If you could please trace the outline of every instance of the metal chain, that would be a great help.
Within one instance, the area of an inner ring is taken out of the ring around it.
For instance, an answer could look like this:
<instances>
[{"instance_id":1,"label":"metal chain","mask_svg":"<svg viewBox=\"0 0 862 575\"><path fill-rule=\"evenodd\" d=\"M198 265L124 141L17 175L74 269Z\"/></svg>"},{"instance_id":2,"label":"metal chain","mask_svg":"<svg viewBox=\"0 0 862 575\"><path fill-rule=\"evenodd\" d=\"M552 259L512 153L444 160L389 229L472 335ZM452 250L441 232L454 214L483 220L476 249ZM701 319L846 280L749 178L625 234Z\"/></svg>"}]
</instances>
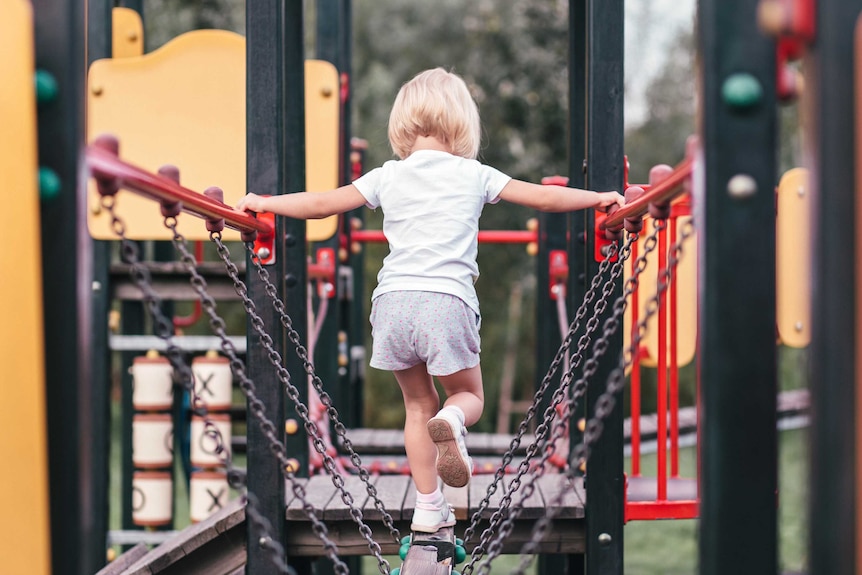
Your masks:
<instances>
[{"instance_id":1,"label":"metal chain","mask_svg":"<svg viewBox=\"0 0 862 575\"><path fill-rule=\"evenodd\" d=\"M369 472L362 463L361 459L347 435L347 429L340 419L331 397L325 389L323 382L316 372L308 350L302 343L300 335L293 326L292 318L287 314L283 301L279 298L276 287L270 278L269 274L255 253L252 243L246 242L245 247L269 296L273 306L280 318L282 324L287 331L289 340L293 343L297 355L302 362L305 371L308 375L333 425L333 429L341 441L342 447L348 452L351 462L355 467L361 480L365 485L368 494L374 502L375 508L381 513L382 519L394 541L400 544L401 535L389 513L380 499L376 488L371 482Z\"/></svg>"},{"instance_id":2,"label":"metal chain","mask_svg":"<svg viewBox=\"0 0 862 575\"><path fill-rule=\"evenodd\" d=\"M556 408L566 399L569 386L591 341L590 337L599 325L599 318L605 310L619 278L623 272L625 263L631 255L631 247L638 236L630 235L621 251L618 260L611 269L610 275L602 288L602 292L585 327L585 332L579 340L578 347L567 372L564 375L560 386L555 393L552 408L546 411L545 419L537 432L537 436L528 453L532 458L538 450L542 452L542 456L521 490L521 502L533 495L536 482L543 474L549 460L556 453L556 444L568 434L568 419L575 409L570 400L564 403L563 413L558 415ZM512 498L521 488L521 480L530 468L522 464L509 486L497 512L491 518L490 525L482 535L483 542L476 547L488 547L488 556L480 566L480 573L488 573L491 561L501 553L503 541L509 536L520 513L519 506L511 507ZM482 556L474 549L469 566L464 569L465 574L472 573L476 563Z\"/></svg>"},{"instance_id":3,"label":"metal chain","mask_svg":"<svg viewBox=\"0 0 862 575\"><path fill-rule=\"evenodd\" d=\"M647 334L649 321L659 310L663 296L672 281L674 271L683 254L683 245L694 234L694 222L690 219L683 225L679 239L670 246L668 264L660 275L655 294L647 303L645 313L638 323L629 346L621 354L618 366L609 375L605 390L596 401L595 414L586 425L583 442L574 448L569 461L569 468L566 473L568 479L573 479L572 469L579 460L588 461L591 448L599 439L603 430L603 423L612 412L616 402L616 395L623 390L625 383L625 371L632 363L641 342ZM540 541L544 539L551 522L558 512L562 499L561 491L545 507L546 513L534 526L530 540L521 549L521 561L515 573L522 575L529 566ZM626 285L624 297L630 296L638 286L637 269ZM615 318L619 321L615 305L615 314L606 324ZM658 220L655 225L663 224L665 220Z\"/></svg>"},{"instance_id":4,"label":"metal chain","mask_svg":"<svg viewBox=\"0 0 862 575\"><path fill-rule=\"evenodd\" d=\"M356 506L352 494L346 490L344 477L339 473L335 461L327 451L326 445L316 424L310 416L308 407L302 400L299 389L292 383L288 370L284 367L281 355L275 348L272 338L267 332L263 320L257 312L255 304L249 296L247 286L239 276L238 268L231 259L230 251L222 240L220 232L211 232L210 237L216 245L218 253L225 265L229 276L233 282L236 293L240 296L253 328L258 335L271 363L275 369L278 378L282 383L289 398L294 402L297 413L302 421L315 449L323 458L324 466L329 473L333 484L338 491L342 500L348 507L352 519L357 525L360 533L368 544L368 548L377 560L380 572L385 575L391 571L388 561L383 558L381 546L374 539L372 529L364 522L362 511Z\"/></svg>"},{"instance_id":5,"label":"metal chain","mask_svg":"<svg viewBox=\"0 0 862 575\"><path fill-rule=\"evenodd\" d=\"M197 269L197 261L188 248L186 238L178 231L175 218L165 218L165 224L173 233L173 243L181 257L181 261L190 275L190 283L199 296L204 310L208 316L211 329L219 338L222 351L228 358L233 371L239 382L239 386L247 399L249 412L254 416L269 445L270 450L279 462L281 471L290 484L295 497L301 502L303 510L311 522L313 532L321 539L325 552L333 563L336 574L347 575L349 571L345 563L339 559L337 545L329 538L327 526L318 518L312 505L308 502L304 486L297 480L288 457L285 445L277 436L278 427L266 416L264 403L257 397L255 384L246 374L244 362L240 359L237 350L226 334L226 322L218 315L214 298L208 293L206 281ZM265 545L265 549L270 549L272 545ZM217 232L212 232L210 236L214 234L221 235Z\"/></svg>"},{"instance_id":6,"label":"metal chain","mask_svg":"<svg viewBox=\"0 0 862 575\"><path fill-rule=\"evenodd\" d=\"M503 456L501 462L496 471L492 482L488 487L485 495L471 519L471 523L464 534L463 540L468 543L474 534L484 512L488 508L491 498L496 491L505 474L506 469L511 462L537 411L545 394L552 383L553 377L562 363L566 353L570 348L582 321L586 315L587 308L594 298L602 278L607 271L616 252L616 244L612 244L611 248L606 257L600 264L598 272L593 278L581 304L578 309L566 335L538 389L534 394L533 400L520 424L516 435L511 441L508 449ZM555 394L551 405L554 409L564 398ZM480 553L485 553L481 541L474 549L474 554L478 548ZM472 571L472 559L465 569L464 574L469 575L468 567ZM546 420L549 416L549 408L543 413Z\"/></svg>"},{"instance_id":7,"label":"metal chain","mask_svg":"<svg viewBox=\"0 0 862 575\"><path fill-rule=\"evenodd\" d=\"M144 301L151 316L155 335L166 343L166 355L173 369L175 381L179 384L190 394L192 411L204 420L203 435L215 443L215 447L207 451L217 457L226 470L229 485L242 494L245 500L247 516L260 515L256 498L247 492L244 472L234 467L230 451L226 448L224 439L220 431L210 418L205 404L195 388L192 371L180 350L173 341L174 327L173 323L162 311L162 299L153 288L150 272L140 261L140 254L138 246L127 238L125 224L115 211L115 197L111 195L103 195L100 199L101 206L110 215L112 231L120 238L122 258L130 265L130 275L142 293ZM283 574L288 572L284 548L280 546L266 547L270 560ZM271 527L256 521L255 526L262 537L273 540Z\"/></svg>"}]
</instances>

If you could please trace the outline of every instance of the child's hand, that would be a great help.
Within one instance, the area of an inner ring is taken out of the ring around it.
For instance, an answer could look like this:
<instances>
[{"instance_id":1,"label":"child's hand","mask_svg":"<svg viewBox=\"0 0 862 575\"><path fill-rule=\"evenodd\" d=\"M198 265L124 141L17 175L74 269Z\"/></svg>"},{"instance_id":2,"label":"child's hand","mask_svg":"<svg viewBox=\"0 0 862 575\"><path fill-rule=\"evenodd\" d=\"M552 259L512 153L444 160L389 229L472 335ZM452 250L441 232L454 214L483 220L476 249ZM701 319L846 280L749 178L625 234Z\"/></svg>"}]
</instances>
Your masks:
<instances>
[{"instance_id":1,"label":"child's hand","mask_svg":"<svg viewBox=\"0 0 862 575\"><path fill-rule=\"evenodd\" d=\"M625 197L615 191L611 191L609 192L596 192L598 198L598 202L595 208L602 212L607 212L610 206L615 205L622 207L625 205Z\"/></svg>"},{"instance_id":2,"label":"child's hand","mask_svg":"<svg viewBox=\"0 0 862 575\"><path fill-rule=\"evenodd\" d=\"M266 198L253 193L249 193L243 197L237 205L236 209L241 211L262 212L267 211L264 205Z\"/></svg>"}]
</instances>

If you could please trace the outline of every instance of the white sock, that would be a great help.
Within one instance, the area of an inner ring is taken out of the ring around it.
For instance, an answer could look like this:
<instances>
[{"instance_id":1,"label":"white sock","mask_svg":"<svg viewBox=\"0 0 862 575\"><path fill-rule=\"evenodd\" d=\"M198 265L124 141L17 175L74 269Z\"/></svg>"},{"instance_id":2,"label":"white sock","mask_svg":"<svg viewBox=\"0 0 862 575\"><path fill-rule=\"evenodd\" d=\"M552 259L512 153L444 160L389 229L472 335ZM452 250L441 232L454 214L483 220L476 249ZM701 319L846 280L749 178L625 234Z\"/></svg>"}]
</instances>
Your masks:
<instances>
[{"instance_id":1,"label":"white sock","mask_svg":"<svg viewBox=\"0 0 862 575\"><path fill-rule=\"evenodd\" d=\"M445 503L445 499L439 487L434 492L427 494L423 494L417 490L416 497L417 507L427 509L440 509Z\"/></svg>"},{"instance_id":2,"label":"white sock","mask_svg":"<svg viewBox=\"0 0 862 575\"><path fill-rule=\"evenodd\" d=\"M449 415L454 416L461 426L465 426L465 415L462 409L455 405L446 405L438 412L438 416L443 415Z\"/></svg>"}]
</instances>

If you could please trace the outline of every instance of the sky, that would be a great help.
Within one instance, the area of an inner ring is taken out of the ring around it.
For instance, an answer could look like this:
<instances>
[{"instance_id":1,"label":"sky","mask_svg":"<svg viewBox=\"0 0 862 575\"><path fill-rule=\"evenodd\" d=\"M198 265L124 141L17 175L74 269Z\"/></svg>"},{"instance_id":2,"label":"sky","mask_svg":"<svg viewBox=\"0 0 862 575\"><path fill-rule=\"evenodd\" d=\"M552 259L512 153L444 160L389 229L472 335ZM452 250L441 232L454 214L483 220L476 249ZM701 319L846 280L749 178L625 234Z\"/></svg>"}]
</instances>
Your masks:
<instances>
[{"instance_id":1,"label":"sky","mask_svg":"<svg viewBox=\"0 0 862 575\"><path fill-rule=\"evenodd\" d=\"M626 125L637 125L644 120L646 112L643 95L646 87L660 69L669 49L669 44L679 29L694 27L695 0L625 0L625 31Z\"/></svg>"}]
</instances>

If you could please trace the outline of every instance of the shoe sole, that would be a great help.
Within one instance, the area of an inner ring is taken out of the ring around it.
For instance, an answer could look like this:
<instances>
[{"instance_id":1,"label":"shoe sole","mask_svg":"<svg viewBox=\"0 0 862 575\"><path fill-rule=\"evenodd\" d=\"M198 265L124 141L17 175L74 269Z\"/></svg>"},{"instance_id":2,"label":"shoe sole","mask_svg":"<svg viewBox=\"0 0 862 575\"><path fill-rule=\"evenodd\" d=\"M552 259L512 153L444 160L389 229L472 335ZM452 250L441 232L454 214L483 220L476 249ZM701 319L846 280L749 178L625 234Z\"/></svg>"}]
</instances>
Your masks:
<instances>
[{"instance_id":1,"label":"shoe sole","mask_svg":"<svg viewBox=\"0 0 862 575\"><path fill-rule=\"evenodd\" d=\"M436 444L438 451L436 463L437 473L444 483L452 487L463 487L470 481L470 471L469 462L465 461L458 447L455 435L449 423L441 419L433 419L428 422L427 427L432 441Z\"/></svg>"}]
</instances>

